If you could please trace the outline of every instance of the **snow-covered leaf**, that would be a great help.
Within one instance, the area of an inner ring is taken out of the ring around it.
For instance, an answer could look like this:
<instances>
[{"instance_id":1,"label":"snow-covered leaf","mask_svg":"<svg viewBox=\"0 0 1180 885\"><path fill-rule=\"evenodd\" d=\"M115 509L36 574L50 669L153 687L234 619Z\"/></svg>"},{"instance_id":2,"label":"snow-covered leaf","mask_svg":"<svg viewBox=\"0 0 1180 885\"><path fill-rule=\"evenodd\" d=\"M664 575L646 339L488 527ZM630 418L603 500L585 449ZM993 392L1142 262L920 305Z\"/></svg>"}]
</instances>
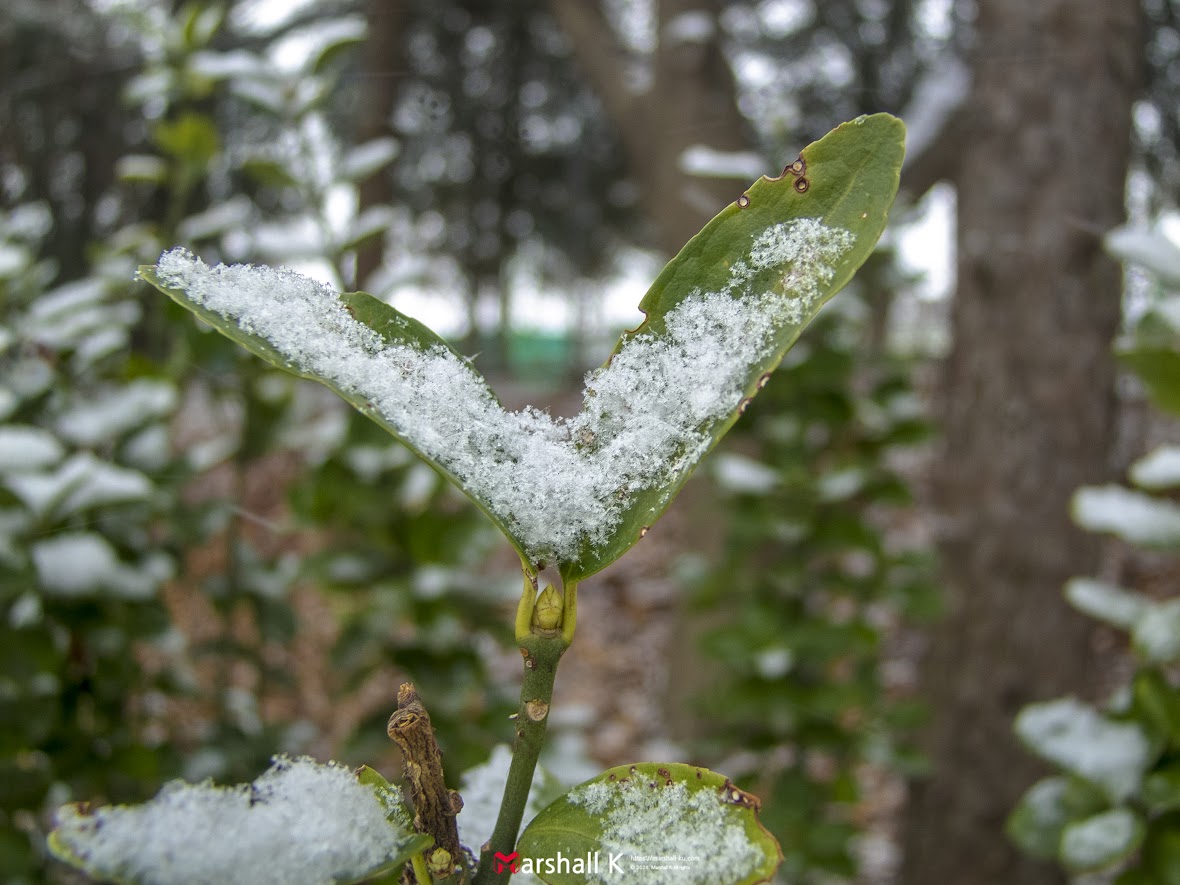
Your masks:
<instances>
[{"instance_id":1,"label":"snow-covered leaf","mask_svg":"<svg viewBox=\"0 0 1180 885\"><path fill-rule=\"evenodd\" d=\"M362 181L386 166L396 158L399 152L399 142L391 137L382 137L358 145L346 153L341 162L340 173L344 178L354 181Z\"/></svg>"},{"instance_id":2,"label":"snow-covered leaf","mask_svg":"<svg viewBox=\"0 0 1180 885\"><path fill-rule=\"evenodd\" d=\"M151 481L142 473L105 462L88 452L80 452L70 457L54 471L22 474L7 477L3 482L37 517L66 516L95 507L144 500L151 495L153 488Z\"/></svg>"},{"instance_id":3,"label":"snow-covered leaf","mask_svg":"<svg viewBox=\"0 0 1180 885\"><path fill-rule=\"evenodd\" d=\"M1055 776L1042 779L1029 788L1019 801L1006 822L1006 832L1022 851L1034 857L1045 859L1056 858L1061 835L1070 816L1065 800L1068 784L1067 777Z\"/></svg>"},{"instance_id":4,"label":"snow-covered leaf","mask_svg":"<svg viewBox=\"0 0 1180 885\"><path fill-rule=\"evenodd\" d=\"M1075 873L1106 869L1126 858L1140 846L1145 834L1145 826L1141 817L1128 808L1116 808L1066 826L1062 834L1059 853L1059 857L1065 867Z\"/></svg>"},{"instance_id":5,"label":"snow-covered leaf","mask_svg":"<svg viewBox=\"0 0 1180 885\"><path fill-rule=\"evenodd\" d=\"M757 819L758 799L738 789L723 775L689 765L648 763L613 768L573 789L537 815L517 843L522 871L532 873L551 885L665 885L709 885L720 882L736 885L769 881L783 859L778 844ZM562 857L569 861L563 870L556 866ZM582 861L582 869L574 869L574 858Z\"/></svg>"},{"instance_id":6,"label":"snow-covered leaf","mask_svg":"<svg viewBox=\"0 0 1180 885\"><path fill-rule=\"evenodd\" d=\"M151 553L141 564L133 565L123 562L107 539L93 532L72 532L55 535L34 543L29 550L39 583L46 593L60 597L85 597L108 591L114 596L137 600L145 600L153 597L162 582L173 576L172 562L164 553Z\"/></svg>"},{"instance_id":7,"label":"snow-covered leaf","mask_svg":"<svg viewBox=\"0 0 1180 885\"><path fill-rule=\"evenodd\" d=\"M1149 490L1162 490L1180 487L1180 446L1170 445L1162 445L1133 464L1130 469L1130 477L1137 486Z\"/></svg>"},{"instance_id":8,"label":"snow-covered leaf","mask_svg":"<svg viewBox=\"0 0 1180 885\"><path fill-rule=\"evenodd\" d=\"M1087 779L1102 788L1114 802L1122 801L1134 792L1151 760L1149 739L1137 724L1111 721L1092 708L1071 697L1026 706L1017 717L1015 727L1016 734L1033 752L1066 771Z\"/></svg>"},{"instance_id":9,"label":"snow-covered leaf","mask_svg":"<svg viewBox=\"0 0 1180 885\"><path fill-rule=\"evenodd\" d=\"M60 462L64 454L64 448L55 436L42 428L19 425L5 425L0 428L0 474L39 470L51 467Z\"/></svg>"},{"instance_id":10,"label":"snow-covered leaf","mask_svg":"<svg viewBox=\"0 0 1180 885\"><path fill-rule=\"evenodd\" d=\"M323 382L453 480L507 535L528 565L556 561L567 580L580 580L614 561L641 538L670 503L700 459L720 439L821 306L850 279L880 237L897 185L905 130L897 119L881 114L847 123L804 150L792 173L758 181L703 229L662 272L640 306L648 317L640 329L624 334L607 364L589 377L581 415L557 420L533 408L507 413L472 366L426 327L364 293L339 295L293 272L235 266L210 268L182 249L164 254L158 266L140 268L143 277L226 335L279 367Z\"/></svg>"},{"instance_id":11,"label":"snow-covered leaf","mask_svg":"<svg viewBox=\"0 0 1180 885\"><path fill-rule=\"evenodd\" d=\"M1132 646L1142 659L1152 663L1165 664L1180 659L1180 599L1174 599L1163 603L1153 604L1146 608L1136 621L1132 633Z\"/></svg>"},{"instance_id":12,"label":"snow-covered leaf","mask_svg":"<svg viewBox=\"0 0 1180 885\"><path fill-rule=\"evenodd\" d=\"M1132 630L1138 619L1151 605L1151 600L1142 595L1099 580L1079 577L1066 582L1065 596L1073 607L1085 614L1125 630Z\"/></svg>"},{"instance_id":13,"label":"snow-covered leaf","mask_svg":"<svg viewBox=\"0 0 1180 885\"><path fill-rule=\"evenodd\" d=\"M232 787L171 782L152 800L139 806L115 806L89 810L82 806L64 806L48 843L55 856L99 878L145 885L251 883L257 885L319 885L357 881L381 871L392 870L431 843L429 837L414 834L398 792L372 771L362 768L361 777L338 763L319 764L308 758L277 757L270 768L251 784Z\"/></svg>"},{"instance_id":14,"label":"snow-covered leaf","mask_svg":"<svg viewBox=\"0 0 1180 885\"><path fill-rule=\"evenodd\" d=\"M1105 248L1118 259L1139 265L1159 276L1162 281L1175 285L1180 285L1180 249L1161 229L1127 225L1109 231L1105 237Z\"/></svg>"},{"instance_id":15,"label":"snow-covered leaf","mask_svg":"<svg viewBox=\"0 0 1180 885\"><path fill-rule=\"evenodd\" d=\"M1072 503L1073 518L1081 527L1094 531L1108 532L1131 543L1149 547L1180 547L1180 505L1113 484L1103 486L1083 487L1075 493Z\"/></svg>"}]
</instances>

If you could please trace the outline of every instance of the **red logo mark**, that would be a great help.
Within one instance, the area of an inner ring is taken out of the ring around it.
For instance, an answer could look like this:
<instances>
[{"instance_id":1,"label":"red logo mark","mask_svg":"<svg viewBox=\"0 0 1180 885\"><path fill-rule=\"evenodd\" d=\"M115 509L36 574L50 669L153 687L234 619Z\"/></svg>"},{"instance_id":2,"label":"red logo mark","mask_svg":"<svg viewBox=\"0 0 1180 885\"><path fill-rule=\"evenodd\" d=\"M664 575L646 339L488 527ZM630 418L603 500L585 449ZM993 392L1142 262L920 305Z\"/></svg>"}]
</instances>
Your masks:
<instances>
[{"instance_id":1,"label":"red logo mark","mask_svg":"<svg viewBox=\"0 0 1180 885\"><path fill-rule=\"evenodd\" d=\"M513 873L518 872L517 866L518 852L514 852L506 855L497 851L494 855L494 873L502 873L506 867Z\"/></svg>"}]
</instances>

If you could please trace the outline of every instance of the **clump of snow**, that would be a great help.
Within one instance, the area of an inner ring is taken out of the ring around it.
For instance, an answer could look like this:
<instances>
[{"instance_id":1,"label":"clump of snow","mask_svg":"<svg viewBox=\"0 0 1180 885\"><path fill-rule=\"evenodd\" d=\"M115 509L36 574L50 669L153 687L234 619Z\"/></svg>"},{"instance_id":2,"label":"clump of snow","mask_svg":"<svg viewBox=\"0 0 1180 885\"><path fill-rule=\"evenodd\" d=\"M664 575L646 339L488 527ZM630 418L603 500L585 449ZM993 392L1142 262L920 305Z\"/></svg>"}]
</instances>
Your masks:
<instances>
[{"instance_id":1,"label":"clump of snow","mask_svg":"<svg viewBox=\"0 0 1180 885\"><path fill-rule=\"evenodd\" d=\"M54 536L32 545L30 553L40 584L47 593L65 597L89 596L105 589L120 597L139 600L151 598L160 584L173 575L171 560L161 552L150 554L139 568L123 563L110 543L100 535L88 532L73 532Z\"/></svg>"},{"instance_id":2,"label":"clump of snow","mask_svg":"<svg viewBox=\"0 0 1180 885\"><path fill-rule=\"evenodd\" d=\"M407 815L391 797L382 800L347 768L336 763L321 765L306 757L291 759L279 756L265 773L249 785L219 788L210 782L191 784L175 781L165 786L153 800L142 805L101 808L86 814L69 805L59 811L55 839L102 877L161 885L221 885L228 882L248 882L260 885L323 885L356 879L394 859L412 836Z\"/></svg>"},{"instance_id":3,"label":"clump of snow","mask_svg":"<svg viewBox=\"0 0 1180 885\"><path fill-rule=\"evenodd\" d=\"M1133 464L1129 472L1133 482L1144 489L1161 490L1180 487L1180 446L1170 445L1163 445Z\"/></svg>"},{"instance_id":4,"label":"clump of snow","mask_svg":"<svg viewBox=\"0 0 1180 885\"><path fill-rule=\"evenodd\" d=\"M1147 660L1156 663L1168 663L1180 658L1180 599L1174 599L1166 602L1149 606L1136 622L1132 634L1132 644L1137 653Z\"/></svg>"},{"instance_id":5,"label":"clump of snow","mask_svg":"<svg viewBox=\"0 0 1180 885\"><path fill-rule=\"evenodd\" d=\"M1081 488L1075 494L1072 504L1073 519L1082 527L1095 531L1109 532L1131 543L1149 546L1172 546L1180 544L1180 507L1169 501L1162 500L1113 484L1102 486Z\"/></svg>"},{"instance_id":6,"label":"clump of snow","mask_svg":"<svg viewBox=\"0 0 1180 885\"><path fill-rule=\"evenodd\" d=\"M607 885L692 885L740 880L754 871L762 859L761 851L747 836L738 806L727 803L720 790L705 788L690 791L684 782L649 784L645 779L632 777L611 782L597 780L569 792L568 800L597 818L601 826L601 851L622 856L623 874L589 875L590 880ZM666 858L692 858L682 863L660 863L648 861Z\"/></svg>"},{"instance_id":7,"label":"clump of snow","mask_svg":"<svg viewBox=\"0 0 1180 885\"><path fill-rule=\"evenodd\" d=\"M0 473L35 470L50 467L59 462L64 455L64 448L55 436L40 428L20 425L9 425L0 428Z\"/></svg>"},{"instance_id":8,"label":"clump of snow","mask_svg":"<svg viewBox=\"0 0 1180 885\"><path fill-rule=\"evenodd\" d=\"M464 772L461 778L460 792L464 801L462 810L456 818L461 843L478 856L480 847L491 837L496 822L512 757L511 749L506 743L494 747L487 761ZM539 811L541 802L539 791L543 778L534 778L522 820L522 827L527 825Z\"/></svg>"},{"instance_id":9,"label":"clump of snow","mask_svg":"<svg viewBox=\"0 0 1180 885\"><path fill-rule=\"evenodd\" d=\"M44 517L51 514L65 516L93 507L144 500L152 494L153 487L149 479L140 472L120 467L100 459L88 452L80 452L70 457L51 472L25 473L8 477L3 484L37 516Z\"/></svg>"},{"instance_id":10,"label":"clump of snow","mask_svg":"<svg viewBox=\"0 0 1180 885\"><path fill-rule=\"evenodd\" d=\"M156 418L165 416L175 407L176 391L172 384L148 379L138 379L129 383L77 403L61 414L57 421L57 430L68 440L82 446L94 446L113 441Z\"/></svg>"},{"instance_id":11,"label":"clump of snow","mask_svg":"<svg viewBox=\"0 0 1180 885\"><path fill-rule=\"evenodd\" d=\"M1098 580L1087 578L1075 578L1066 583L1065 596L1074 607L1083 613L1125 630L1130 630L1150 605L1150 601L1141 595Z\"/></svg>"},{"instance_id":12,"label":"clump of snow","mask_svg":"<svg viewBox=\"0 0 1180 885\"><path fill-rule=\"evenodd\" d=\"M1126 808L1115 808L1067 826L1062 835L1059 853L1062 861L1068 868L1076 870L1090 870L1105 867L1126 856L1134 849L1142 834L1142 827L1134 812Z\"/></svg>"},{"instance_id":13,"label":"clump of snow","mask_svg":"<svg viewBox=\"0 0 1180 885\"><path fill-rule=\"evenodd\" d=\"M1141 265L1158 276L1164 281L1173 284L1180 283L1180 247L1159 227L1148 228L1126 225L1109 231L1104 238L1106 249L1118 259Z\"/></svg>"},{"instance_id":14,"label":"clump of snow","mask_svg":"<svg viewBox=\"0 0 1180 885\"><path fill-rule=\"evenodd\" d=\"M1135 790L1149 762L1149 741L1137 724L1110 721L1090 707L1071 697L1027 706L1018 716L1015 723L1016 734L1035 752L1043 758L1102 787L1114 801L1122 801Z\"/></svg>"},{"instance_id":15,"label":"clump of snow","mask_svg":"<svg viewBox=\"0 0 1180 885\"><path fill-rule=\"evenodd\" d=\"M631 336L606 367L589 374L580 416L558 420L533 408L507 413L469 363L441 344L424 347L389 339L354 319L328 287L289 271L247 266L208 266L182 248L163 254L156 271L161 283L266 342L294 367L371 406L366 410L390 424L408 444L457 478L465 490L501 520L533 560L575 561L587 546L602 546L623 517L631 494L669 484L691 468L710 446L712 429L738 409L754 368L775 352L782 328L802 323L821 299L841 257L854 245L854 235L809 218L774 225L753 238L745 258L733 264L729 279L719 292L692 292L664 316L664 329Z\"/></svg>"}]
</instances>

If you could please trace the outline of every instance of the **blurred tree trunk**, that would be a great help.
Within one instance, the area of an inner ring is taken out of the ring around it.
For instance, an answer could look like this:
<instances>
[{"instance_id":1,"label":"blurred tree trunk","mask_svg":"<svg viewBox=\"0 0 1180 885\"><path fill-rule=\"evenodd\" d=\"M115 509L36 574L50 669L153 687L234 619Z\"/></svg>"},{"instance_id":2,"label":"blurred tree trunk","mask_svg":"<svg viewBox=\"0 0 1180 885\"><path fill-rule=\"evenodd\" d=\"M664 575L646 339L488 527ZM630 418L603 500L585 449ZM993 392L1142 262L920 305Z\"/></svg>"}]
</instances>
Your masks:
<instances>
[{"instance_id":1,"label":"blurred tree trunk","mask_svg":"<svg viewBox=\"0 0 1180 885\"><path fill-rule=\"evenodd\" d=\"M914 787L904 835L905 863L899 880L909 885L1034 885L1063 880L1053 867L1024 860L1003 836L1004 817L1042 769L1012 736L1012 719L1025 704L1069 693L1086 694L1093 688L1088 622L1064 605L1061 586L1070 576L1095 570L1097 542L1074 528L1068 518L1068 499L1079 484L1100 481L1107 472L1115 416L1110 346L1120 315L1121 272L1103 253L1098 234L1123 220L1132 102L1137 93L1142 53L1138 0L1044 0L980 0L971 93L963 110L967 131L953 176L958 188L958 287L953 310L953 350L944 366L943 413L946 446L936 490L943 523L942 549L949 610L924 660L923 689L935 717L927 741L934 774Z\"/></svg>"},{"instance_id":2,"label":"blurred tree trunk","mask_svg":"<svg viewBox=\"0 0 1180 885\"><path fill-rule=\"evenodd\" d=\"M406 70L404 38L407 8L404 4L392 4L384 0L368 0L366 5L367 37L360 58L360 79L364 92L357 128L355 144L363 144L374 139L393 135L391 119L398 92L398 85ZM393 190L389 168L383 167L358 184L358 213L372 206L387 205L393 203ZM370 238L357 249L354 285L362 289L370 275L382 264L385 237Z\"/></svg>"},{"instance_id":3,"label":"blurred tree trunk","mask_svg":"<svg viewBox=\"0 0 1180 885\"><path fill-rule=\"evenodd\" d=\"M751 143L747 124L737 106L734 77L721 49L717 0L658 0L657 46L650 64L628 57L599 3L585 0L549 0L549 7L571 41L575 55L617 127L628 162L641 195L644 212L654 225L654 244L667 254L675 254L710 218L739 196L746 182L741 179L687 175L679 164L685 149L700 144L718 151L749 151ZM767 168L769 175L780 170Z\"/></svg>"}]
</instances>

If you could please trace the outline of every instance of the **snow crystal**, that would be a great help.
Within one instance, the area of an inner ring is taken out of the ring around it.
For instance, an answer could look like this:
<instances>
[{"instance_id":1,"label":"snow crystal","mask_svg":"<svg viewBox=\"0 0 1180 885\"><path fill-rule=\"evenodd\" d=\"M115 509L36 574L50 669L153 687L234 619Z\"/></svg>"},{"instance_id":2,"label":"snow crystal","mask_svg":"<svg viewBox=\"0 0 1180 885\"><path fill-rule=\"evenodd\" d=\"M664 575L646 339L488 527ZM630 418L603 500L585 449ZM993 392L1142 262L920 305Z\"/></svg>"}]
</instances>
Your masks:
<instances>
[{"instance_id":1,"label":"snow crystal","mask_svg":"<svg viewBox=\"0 0 1180 885\"><path fill-rule=\"evenodd\" d=\"M1130 630L1150 604L1149 600L1137 594L1104 582L1088 578L1073 578L1067 584L1065 590L1066 598L1075 608L1083 613L1120 628Z\"/></svg>"},{"instance_id":2,"label":"snow crystal","mask_svg":"<svg viewBox=\"0 0 1180 885\"><path fill-rule=\"evenodd\" d=\"M1149 742L1138 725L1108 720L1092 708L1071 697L1027 706L1017 717L1014 727L1018 736L1041 757L1099 785L1116 801L1121 801L1134 792L1149 761Z\"/></svg>"},{"instance_id":3,"label":"snow crystal","mask_svg":"<svg viewBox=\"0 0 1180 885\"><path fill-rule=\"evenodd\" d=\"M1149 546L1170 546L1180 543L1180 506L1117 485L1110 484L1100 487L1083 487L1075 493L1072 505L1074 519L1079 525L1090 530L1109 532L1129 542Z\"/></svg>"},{"instance_id":4,"label":"snow crystal","mask_svg":"<svg viewBox=\"0 0 1180 885\"><path fill-rule=\"evenodd\" d=\"M761 850L749 840L737 807L726 802L721 792L707 787L691 791L684 782L652 787L640 777L611 782L596 781L568 792L568 800L599 820L602 828L601 851L622 856L623 873L605 878L591 874L589 880L612 885L689 885L740 880L752 873L762 858ZM683 864L646 864L644 858L693 857Z\"/></svg>"},{"instance_id":5,"label":"snow crystal","mask_svg":"<svg viewBox=\"0 0 1180 885\"><path fill-rule=\"evenodd\" d=\"M1115 808L1067 826L1062 835L1060 850L1060 858L1070 869L1081 870L1103 867L1125 856L1134 848L1141 831L1138 819L1132 811L1126 808Z\"/></svg>"},{"instance_id":6,"label":"snow crystal","mask_svg":"<svg viewBox=\"0 0 1180 885\"><path fill-rule=\"evenodd\" d=\"M182 248L166 252L156 271L165 287L182 290L190 301L237 324L245 332L264 339L294 367L326 381L353 399L363 400L411 446L457 478L466 490L504 523L533 560L575 561L586 545L601 546L622 517L630 494L671 483L694 465L712 443L711 430L739 407L753 369L776 351L783 327L800 324L817 306L840 258L853 246L854 235L808 218L776 224L753 238L747 257L733 265L729 279L718 293L691 292L665 316L663 332L647 331L629 338L607 366L588 375L582 413L573 419L555 419L532 408L507 413L468 362L440 343L424 347L389 340L353 318L329 288L290 271L244 266L208 266Z\"/></svg>"},{"instance_id":7,"label":"snow crystal","mask_svg":"<svg viewBox=\"0 0 1180 885\"><path fill-rule=\"evenodd\" d=\"M165 786L153 800L137 807L115 806L84 813L69 805L59 811L56 837L70 851L103 876L140 882L148 885L183 882L187 885L220 885L227 882L248 882L260 885L320 885L357 879L395 858L411 836L405 812L381 799L340 763L318 764L306 757L291 759L279 756L253 784L222 788L207 782L191 785L176 780Z\"/></svg>"},{"instance_id":8,"label":"snow crystal","mask_svg":"<svg viewBox=\"0 0 1180 885\"><path fill-rule=\"evenodd\" d=\"M1145 489L1160 490L1180 487L1180 446L1163 445L1133 464L1130 469L1130 477L1135 484Z\"/></svg>"},{"instance_id":9,"label":"snow crystal","mask_svg":"<svg viewBox=\"0 0 1180 885\"><path fill-rule=\"evenodd\" d=\"M64 454L64 449L56 437L41 428L17 425L0 426L0 472L11 472L44 469L52 466L60 461Z\"/></svg>"}]
</instances>

